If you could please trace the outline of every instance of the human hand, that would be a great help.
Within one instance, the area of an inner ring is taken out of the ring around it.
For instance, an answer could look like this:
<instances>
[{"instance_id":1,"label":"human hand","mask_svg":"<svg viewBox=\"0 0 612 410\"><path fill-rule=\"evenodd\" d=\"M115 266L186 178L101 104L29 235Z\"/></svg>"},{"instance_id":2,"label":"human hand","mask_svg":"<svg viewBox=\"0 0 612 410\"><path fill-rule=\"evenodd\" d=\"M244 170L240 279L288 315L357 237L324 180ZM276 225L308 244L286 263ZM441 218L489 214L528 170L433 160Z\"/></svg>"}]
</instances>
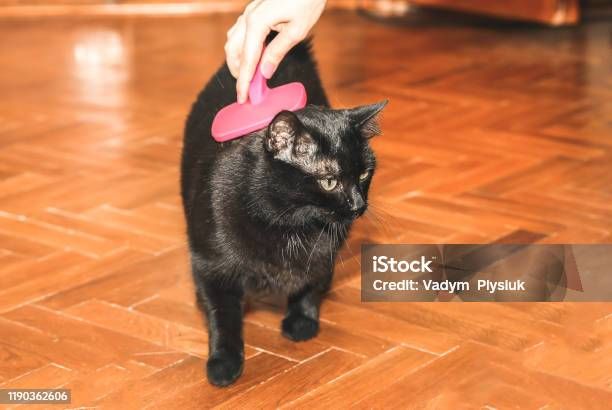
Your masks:
<instances>
[{"instance_id":1,"label":"human hand","mask_svg":"<svg viewBox=\"0 0 612 410\"><path fill-rule=\"evenodd\" d=\"M237 99L239 103L244 103L247 98L249 86L261 56L260 70L263 76L268 79L273 75L284 56L295 45L306 37L321 15L327 0L255 0L248 4L243 13L227 33L227 41L225 45L226 59L227 64L233 76L237 78ZM263 56L261 55L265 38L273 30L279 33L266 48Z\"/></svg>"}]
</instances>

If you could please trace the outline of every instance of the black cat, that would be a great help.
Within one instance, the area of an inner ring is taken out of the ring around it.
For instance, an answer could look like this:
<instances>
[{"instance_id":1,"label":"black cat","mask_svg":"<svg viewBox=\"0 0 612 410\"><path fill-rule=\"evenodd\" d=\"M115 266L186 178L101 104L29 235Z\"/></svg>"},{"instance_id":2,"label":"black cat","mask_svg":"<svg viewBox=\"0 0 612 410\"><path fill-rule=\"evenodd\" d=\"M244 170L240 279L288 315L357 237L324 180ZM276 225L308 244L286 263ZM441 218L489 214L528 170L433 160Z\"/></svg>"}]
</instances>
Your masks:
<instances>
[{"instance_id":1,"label":"black cat","mask_svg":"<svg viewBox=\"0 0 612 410\"><path fill-rule=\"evenodd\" d=\"M330 108L311 55L309 42L301 42L287 55L269 83L272 87L294 81L304 83L310 105L294 113L285 111L278 114L267 128L227 143L215 143L210 134L212 119L219 109L235 101L235 81L225 65L217 71L194 103L186 125L182 162L181 186L191 254L192 271L197 290L197 301L207 315L209 335L208 379L213 385L224 386L236 380L243 368L242 299L247 290L269 290L288 294L288 309L281 326L283 335L294 341L307 340L317 335L320 299L330 285L337 251L344 241L352 222L366 211L368 190L375 166L375 158L367 140L379 132L375 118L387 102L336 111Z\"/></svg>"}]
</instances>

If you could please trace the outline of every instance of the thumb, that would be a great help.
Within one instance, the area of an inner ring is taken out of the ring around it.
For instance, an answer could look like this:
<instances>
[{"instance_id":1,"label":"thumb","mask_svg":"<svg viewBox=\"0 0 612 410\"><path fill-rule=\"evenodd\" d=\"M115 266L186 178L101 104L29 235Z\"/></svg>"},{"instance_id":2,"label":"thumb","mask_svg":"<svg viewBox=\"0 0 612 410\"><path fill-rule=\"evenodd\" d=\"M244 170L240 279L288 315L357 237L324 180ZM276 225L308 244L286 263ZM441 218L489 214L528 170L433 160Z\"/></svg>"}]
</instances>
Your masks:
<instances>
[{"instance_id":1,"label":"thumb","mask_svg":"<svg viewBox=\"0 0 612 410\"><path fill-rule=\"evenodd\" d=\"M261 74L267 79L271 78L280 63L285 56L291 49L295 45L305 37L302 36L290 27L285 27L268 45L265 50L261 60Z\"/></svg>"}]
</instances>

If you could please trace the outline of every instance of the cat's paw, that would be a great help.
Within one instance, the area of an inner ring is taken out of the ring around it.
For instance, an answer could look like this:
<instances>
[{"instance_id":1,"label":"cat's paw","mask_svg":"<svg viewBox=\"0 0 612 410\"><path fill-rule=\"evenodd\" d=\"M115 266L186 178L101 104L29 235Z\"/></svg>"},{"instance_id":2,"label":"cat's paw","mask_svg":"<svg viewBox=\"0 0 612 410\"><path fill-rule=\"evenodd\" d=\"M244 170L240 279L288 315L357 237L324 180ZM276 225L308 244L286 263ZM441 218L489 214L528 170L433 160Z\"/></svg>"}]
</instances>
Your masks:
<instances>
[{"instance_id":1,"label":"cat's paw","mask_svg":"<svg viewBox=\"0 0 612 410\"><path fill-rule=\"evenodd\" d=\"M319 328L319 324L317 320L301 315L289 315L282 320L282 334L289 339L295 341L304 341L312 338L317 335Z\"/></svg>"},{"instance_id":2,"label":"cat's paw","mask_svg":"<svg viewBox=\"0 0 612 410\"><path fill-rule=\"evenodd\" d=\"M243 368L243 359L242 355L235 353L222 352L222 353L213 354L207 361L207 377L209 382L214 385L220 387L228 386L232 383L241 375Z\"/></svg>"}]
</instances>

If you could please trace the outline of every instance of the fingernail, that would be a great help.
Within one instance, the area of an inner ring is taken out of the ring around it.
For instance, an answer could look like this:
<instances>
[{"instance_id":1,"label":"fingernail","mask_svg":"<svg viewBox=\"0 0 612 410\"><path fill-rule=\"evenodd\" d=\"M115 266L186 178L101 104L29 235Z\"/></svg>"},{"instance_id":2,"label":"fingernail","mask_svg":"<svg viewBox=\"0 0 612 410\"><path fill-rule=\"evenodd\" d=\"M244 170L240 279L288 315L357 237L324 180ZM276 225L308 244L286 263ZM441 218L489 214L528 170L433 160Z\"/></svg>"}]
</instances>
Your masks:
<instances>
[{"instance_id":1,"label":"fingernail","mask_svg":"<svg viewBox=\"0 0 612 410\"><path fill-rule=\"evenodd\" d=\"M239 104L243 104L245 101L245 99L239 94L237 94L237 101Z\"/></svg>"},{"instance_id":2,"label":"fingernail","mask_svg":"<svg viewBox=\"0 0 612 410\"><path fill-rule=\"evenodd\" d=\"M270 79L272 76L275 70L275 65L268 61L265 62L264 61L260 68L261 73L266 79Z\"/></svg>"}]
</instances>

